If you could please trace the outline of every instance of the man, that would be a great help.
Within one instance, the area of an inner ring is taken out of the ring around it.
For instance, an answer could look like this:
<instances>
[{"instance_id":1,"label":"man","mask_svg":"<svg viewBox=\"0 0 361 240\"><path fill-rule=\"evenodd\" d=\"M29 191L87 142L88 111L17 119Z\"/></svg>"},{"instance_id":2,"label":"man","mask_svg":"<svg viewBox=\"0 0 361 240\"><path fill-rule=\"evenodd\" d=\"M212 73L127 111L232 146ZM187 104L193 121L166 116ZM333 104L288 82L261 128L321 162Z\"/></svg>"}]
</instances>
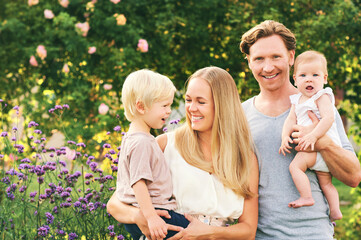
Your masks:
<instances>
[{"instance_id":1,"label":"man","mask_svg":"<svg viewBox=\"0 0 361 240\"><path fill-rule=\"evenodd\" d=\"M319 186L317 178L314 172L309 170L306 173L310 180L312 192L315 202L313 206L294 209L288 207L288 203L298 198L299 194L292 180L289 170L289 165L296 152L284 156L278 153L281 142L282 127L291 106L289 96L299 92L290 82L290 69L294 62L296 43L295 35L282 24L277 22L268 20L256 26L244 34L240 46L241 51L246 54L249 66L260 87L260 94L243 103L250 126L253 138L255 142L260 171L259 186L259 219L256 239L333 239L333 226L329 219L328 212L328 206ZM359 162L345 134L340 116L338 114L336 120L342 143L341 148L326 135L319 139L314 149L320 152L325 160L332 175L351 187L356 187L361 180L361 171ZM296 141L315 127L318 121L317 116L309 114L314 124L308 127L295 126L295 132L291 135Z\"/></svg>"}]
</instances>

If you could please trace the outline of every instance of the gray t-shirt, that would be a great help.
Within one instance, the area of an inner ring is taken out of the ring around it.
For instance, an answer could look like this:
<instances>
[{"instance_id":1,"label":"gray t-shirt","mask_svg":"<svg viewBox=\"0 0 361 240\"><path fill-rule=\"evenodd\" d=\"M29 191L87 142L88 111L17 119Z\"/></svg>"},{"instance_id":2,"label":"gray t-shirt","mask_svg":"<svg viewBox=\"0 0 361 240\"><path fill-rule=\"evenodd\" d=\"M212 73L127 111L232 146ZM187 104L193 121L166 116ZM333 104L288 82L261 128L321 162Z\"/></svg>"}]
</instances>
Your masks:
<instances>
[{"instance_id":1,"label":"gray t-shirt","mask_svg":"<svg viewBox=\"0 0 361 240\"><path fill-rule=\"evenodd\" d=\"M283 155L278 153L279 148L281 145L281 135L284 122L289 113L289 110L276 117L270 117L263 114L256 109L254 105L255 96L244 102L243 105L251 130L252 136L256 146L256 153L259 163L260 178L259 179L259 218L256 239L315 239L320 240L329 239L333 239L333 227L328 214L329 208L318 183L316 174L312 170L307 170L306 173L310 181L312 193L315 203L313 206L297 208L289 208L288 203L299 198L299 193L296 188L289 172L289 166L295 155L295 150L290 154ZM353 151L352 147L348 140L339 114L337 112L336 122L343 148Z\"/></svg>"},{"instance_id":2,"label":"gray t-shirt","mask_svg":"<svg viewBox=\"0 0 361 240\"><path fill-rule=\"evenodd\" d=\"M174 198L172 198L172 185L171 174L163 153L153 136L149 134L141 132L127 134L127 135L123 137L121 147L118 166L117 184L116 195L120 201L139 207L134 194L132 187L135 183L142 179L145 180L154 208L162 208L172 210L176 209L176 203Z\"/></svg>"}]
</instances>

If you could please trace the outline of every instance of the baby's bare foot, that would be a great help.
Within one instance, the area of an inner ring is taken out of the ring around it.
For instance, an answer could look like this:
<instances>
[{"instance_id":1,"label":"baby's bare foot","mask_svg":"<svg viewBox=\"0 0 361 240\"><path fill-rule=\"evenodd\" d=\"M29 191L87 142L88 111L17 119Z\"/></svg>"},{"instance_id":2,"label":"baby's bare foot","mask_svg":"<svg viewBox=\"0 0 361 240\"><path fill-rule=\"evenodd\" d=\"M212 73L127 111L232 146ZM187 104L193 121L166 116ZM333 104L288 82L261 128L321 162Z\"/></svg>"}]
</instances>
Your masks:
<instances>
[{"instance_id":1,"label":"baby's bare foot","mask_svg":"<svg viewBox=\"0 0 361 240\"><path fill-rule=\"evenodd\" d=\"M314 199L311 197L300 197L300 198L288 204L289 207L298 208L304 206L310 206L314 205Z\"/></svg>"},{"instance_id":2,"label":"baby's bare foot","mask_svg":"<svg viewBox=\"0 0 361 240\"><path fill-rule=\"evenodd\" d=\"M330 220L333 221L342 219L343 216L339 208L335 210L331 210L330 213Z\"/></svg>"}]
</instances>

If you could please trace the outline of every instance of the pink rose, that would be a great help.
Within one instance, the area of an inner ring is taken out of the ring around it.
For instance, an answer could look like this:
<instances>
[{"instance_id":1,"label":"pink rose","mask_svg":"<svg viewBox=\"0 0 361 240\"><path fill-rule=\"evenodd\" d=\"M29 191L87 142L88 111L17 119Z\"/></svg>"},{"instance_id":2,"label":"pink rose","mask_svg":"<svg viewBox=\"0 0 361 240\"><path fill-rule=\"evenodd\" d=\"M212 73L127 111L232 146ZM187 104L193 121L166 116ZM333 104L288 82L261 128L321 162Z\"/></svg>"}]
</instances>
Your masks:
<instances>
[{"instance_id":1,"label":"pink rose","mask_svg":"<svg viewBox=\"0 0 361 240\"><path fill-rule=\"evenodd\" d=\"M69 0L59 0L59 3L62 7L67 8L69 4Z\"/></svg>"},{"instance_id":2,"label":"pink rose","mask_svg":"<svg viewBox=\"0 0 361 240\"><path fill-rule=\"evenodd\" d=\"M67 73L69 73L70 70L68 64L65 63L62 69L62 72Z\"/></svg>"},{"instance_id":3,"label":"pink rose","mask_svg":"<svg viewBox=\"0 0 361 240\"><path fill-rule=\"evenodd\" d=\"M39 0L28 0L28 5L30 6L37 5L39 2Z\"/></svg>"},{"instance_id":4,"label":"pink rose","mask_svg":"<svg viewBox=\"0 0 361 240\"><path fill-rule=\"evenodd\" d=\"M109 0L115 4L119 3L121 1L119 0Z\"/></svg>"},{"instance_id":5,"label":"pink rose","mask_svg":"<svg viewBox=\"0 0 361 240\"><path fill-rule=\"evenodd\" d=\"M66 147L66 155L65 155L68 160L74 160L74 159L76 155L76 151L74 150L69 149L71 148Z\"/></svg>"},{"instance_id":6,"label":"pink rose","mask_svg":"<svg viewBox=\"0 0 361 240\"><path fill-rule=\"evenodd\" d=\"M104 115L109 111L109 108L106 104L102 103L101 103L98 109L99 114Z\"/></svg>"},{"instance_id":7,"label":"pink rose","mask_svg":"<svg viewBox=\"0 0 361 240\"><path fill-rule=\"evenodd\" d=\"M146 40L145 39L141 39L138 41L138 45L137 45L140 51L143 52L148 52L148 44Z\"/></svg>"},{"instance_id":8,"label":"pink rose","mask_svg":"<svg viewBox=\"0 0 361 240\"><path fill-rule=\"evenodd\" d=\"M86 37L88 32L90 28L89 23L87 22L83 22L85 23L78 23L75 25L77 29L78 28L82 34L82 36Z\"/></svg>"},{"instance_id":9,"label":"pink rose","mask_svg":"<svg viewBox=\"0 0 361 240\"><path fill-rule=\"evenodd\" d=\"M111 90L112 89L112 85L110 84L104 84L103 86L105 90Z\"/></svg>"},{"instance_id":10,"label":"pink rose","mask_svg":"<svg viewBox=\"0 0 361 240\"><path fill-rule=\"evenodd\" d=\"M114 14L115 19L116 17L117 25L125 25L127 20L124 15L125 14Z\"/></svg>"},{"instance_id":11,"label":"pink rose","mask_svg":"<svg viewBox=\"0 0 361 240\"><path fill-rule=\"evenodd\" d=\"M48 9L47 9L45 10L44 11L44 15L46 19L50 19L54 18L54 15L52 11Z\"/></svg>"},{"instance_id":12,"label":"pink rose","mask_svg":"<svg viewBox=\"0 0 361 240\"><path fill-rule=\"evenodd\" d=\"M93 46L88 48L88 53L91 54L95 53L96 51L96 47Z\"/></svg>"},{"instance_id":13,"label":"pink rose","mask_svg":"<svg viewBox=\"0 0 361 240\"><path fill-rule=\"evenodd\" d=\"M39 66L38 65L38 63L35 57L32 55L30 58L29 62L30 64L31 65L35 67Z\"/></svg>"},{"instance_id":14,"label":"pink rose","mask_svg":"<svg viewBox=\"0 0 361 240\"><path fill-rule=\"evenodd\" d=\"M45 59L47 55L47 51L43 45L39 45L36 50L37 53L39 57L43 60Z\"/></svg>"}]
</instances>

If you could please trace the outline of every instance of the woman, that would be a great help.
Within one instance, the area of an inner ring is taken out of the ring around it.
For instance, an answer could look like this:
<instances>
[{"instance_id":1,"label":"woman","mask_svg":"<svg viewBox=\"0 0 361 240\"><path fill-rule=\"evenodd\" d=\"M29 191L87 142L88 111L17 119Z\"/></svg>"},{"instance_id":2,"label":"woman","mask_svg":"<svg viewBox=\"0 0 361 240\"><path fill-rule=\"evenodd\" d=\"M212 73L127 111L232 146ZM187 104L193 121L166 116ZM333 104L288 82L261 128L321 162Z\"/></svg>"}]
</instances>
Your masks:
<instances>
[{"instance_id":1,"label":"woman","mask_svg":"<svg viewBox=\"0 0 361 240\"><path fill-rule=\"evenodd\" d=\"M185 213L190 223L187 228L182 230L170 239L253 239L257 228L258 212L258 167L257 160L253 152L253 146L247 122L241 104L236 86L233 79L227 71L217 67L206 67L195 72L188 80L186 96L186 119L187 123L172 133L162 135L157 138L158 143L163 151L171 169L174 195L178 206L178 212ZM108 212L119 221L125 223L136 223L145 235L150 239L145 220L139 209L121 203L113 196L108 203ZM229 221L238 220L238 223L225 227ZM176 227L168 226L169 230L181 230Z\"/></svg>"}]
</instances>

